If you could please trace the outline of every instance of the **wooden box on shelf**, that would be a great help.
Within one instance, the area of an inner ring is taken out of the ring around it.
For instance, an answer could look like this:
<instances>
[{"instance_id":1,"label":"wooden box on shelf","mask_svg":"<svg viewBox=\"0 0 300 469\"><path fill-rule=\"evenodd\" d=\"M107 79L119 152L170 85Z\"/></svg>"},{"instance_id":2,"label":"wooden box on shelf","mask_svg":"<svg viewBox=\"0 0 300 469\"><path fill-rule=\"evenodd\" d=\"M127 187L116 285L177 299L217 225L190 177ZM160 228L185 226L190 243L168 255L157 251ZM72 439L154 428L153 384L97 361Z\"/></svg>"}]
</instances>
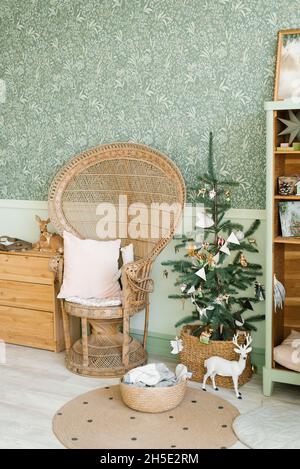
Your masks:
<instances>
[{"instance_id":1,"label":"wooden box on shelf","mask_svg":"<svg viewBox=\"0 0 300 469\"><path fill-rule=\"evenodd\" d=\"M279 206L282 201L300 201L299 195L280 195L278 189L278 178L284 176L293 176L300 173L300 151L277 149L281 143L286 142L287 136L278 135L285 127L278 118L288 119L288 109L297 109L296 104L283 101L265 103L265 109L267 113L267 202L266 206L267 216L267 238L266 305L266 360L264 370L264 395L271 395L274 381L300 385L300 373L283 368L274 361L274 348L279 345L288 336L292 329L300 331L300 237L284 237L281 230ZM286 291L286 298L283 309L274 309L273 288L274 274L284 286Z\"/></svg>"},{"instance_id":2,"label":"wooden box on shelf","mask_svg":"<svg viewBox=\"0 0 300 469\"><path fill-rule=\"evenodd\" d=\"M62 268L63 259L61 255L56 255L52 253L42 253L31 250L22 252L0 252L0 339L8 343L29 346L59 352L65 348L60 302L56 299L60 284L59 272ZM73 330L74 340L79 337L79 324L73 323Z\"/></svg>"}]
</instances>

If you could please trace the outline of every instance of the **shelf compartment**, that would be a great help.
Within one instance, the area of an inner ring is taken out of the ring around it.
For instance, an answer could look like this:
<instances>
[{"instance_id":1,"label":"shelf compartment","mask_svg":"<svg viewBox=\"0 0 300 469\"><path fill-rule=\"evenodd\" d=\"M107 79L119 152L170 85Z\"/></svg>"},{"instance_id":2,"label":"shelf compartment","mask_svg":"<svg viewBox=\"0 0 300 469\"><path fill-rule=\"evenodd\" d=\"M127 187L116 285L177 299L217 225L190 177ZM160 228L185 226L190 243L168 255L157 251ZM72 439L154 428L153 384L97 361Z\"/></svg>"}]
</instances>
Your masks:
<instances>
[{"instance_id":1,"label":"shelf compartment","mask_svg":"<svg viewBox=\"0 0 300 469\"><path fill-rule=\"evenodd\" d=\"M280 155L300 155L300 151L293 150L292 152L292 150L284 151L277 150L273 152L275 153L273 154Z\"/></svg>"},{"instance_id":2,"label":"shelf compartment","mask_svg":"<svg viewBox=\"0 0 300 469\"><path fill-rule=\"evenodd\" d=\"M288 237L276 236L274 239L274 243L279 244L279 243L284 244L296 244L300 245L300 237Z\"/></svg>"},{"instance_id":3,"label":"shelf compartment","mask_svg":"<svg viewBox=\"0 0 300 469\"><path fill-rule=\"evenodd\" d=\"M277 194L273 197L277 200L291 200L300 201L300 195L296 196L298 195L288 195L290 196L280 195Z\"/></svg>"}]
</instances>

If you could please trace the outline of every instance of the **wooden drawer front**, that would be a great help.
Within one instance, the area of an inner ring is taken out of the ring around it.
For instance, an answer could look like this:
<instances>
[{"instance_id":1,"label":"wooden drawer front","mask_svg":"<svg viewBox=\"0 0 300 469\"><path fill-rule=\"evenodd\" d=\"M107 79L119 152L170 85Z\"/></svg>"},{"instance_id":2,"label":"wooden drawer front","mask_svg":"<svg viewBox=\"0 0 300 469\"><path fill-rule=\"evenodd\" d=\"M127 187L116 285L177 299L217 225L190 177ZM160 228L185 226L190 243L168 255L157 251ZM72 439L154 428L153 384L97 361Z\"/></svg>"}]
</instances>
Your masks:
<instances>
[{"instance_id":1,"label":"wooden drawer front","mask_svg":"<svg viewBox=\"0 0 300 469\"><path fill-rule=\"evenodd\" d=\"M54 293L53 286L40 284L30 284L23 282L19 282L0 280L0 304L9 306L13 306L26 308L47 311L54 311Z\"/></svg>"},{"instance_id":2,"label":"wooden drawer front","mask_svg":"<svg viewBox=\"0 0 300 469\"><path fill-rule=\"evenodd\" d=\"M54 337L53 313L9 307L0 306L0 338L6 342L11 343L41 348L51 350L55 350Z\"/></svg>"},{"instance_id":3,"label":"wooden drawer front","mask_svg":"<svg viewBox=\"0 0 300 469\"><path fill-rule=\"evenodd\" d=\"M54 280L54 274L49 269L49 258L45 257L38 257L22 255L14 255L0 254L0 279L13 280L27 282L51 284Z\"/></svg>"}]
</instances>

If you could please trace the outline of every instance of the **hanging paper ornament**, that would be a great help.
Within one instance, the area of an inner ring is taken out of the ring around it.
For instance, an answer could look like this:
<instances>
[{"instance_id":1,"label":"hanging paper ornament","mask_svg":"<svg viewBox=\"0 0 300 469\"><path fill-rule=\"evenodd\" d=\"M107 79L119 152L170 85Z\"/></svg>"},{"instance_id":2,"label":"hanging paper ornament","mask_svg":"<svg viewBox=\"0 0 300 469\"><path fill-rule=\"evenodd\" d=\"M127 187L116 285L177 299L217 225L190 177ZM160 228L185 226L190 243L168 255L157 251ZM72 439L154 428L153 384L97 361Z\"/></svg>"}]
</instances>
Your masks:
<instances>
[{"instance_id":1,"label":"hanging paper ornament","mask_svg":"<svg viewBox=\"0 0 300 469\"><path fill-rule=\"evenodd\" d=\"M192 285L187 292L187 294L191 294L195 292L195 290L196 290L194 285Z\"/></svg>"},{"instance_id":2,"label":"hanging paper ornament","mask_svg":"<svg viewBox=\"0 0 300 469\"><path fill-rule=\"evenodd\" d=\"M255 282L255 294L256 298L260 301L264 301L265 299L265 291L264 287L261 283L257 282Z\"/></svg>"},{"instance_id":3,"label":"hanging paper ornament","mask_svg":"<svg viewBox=\"0 0 300 469\"><path fill-rule=\"evenodd\" d=\"M212 190L210 190L208 194L210 199L214 199L217 193L216 192L213 188Z\"/></svg>"},{"instance_id":4,"label":"hanging paper ornament","mask_svg":"<svg viewBox=\"0 0 300 469\"><path fill-rule=\"evenodd\" d=\"M164 269L163 272L163 277L167 279L168 278L168 274L169 274L167 269Z\"/></svg>"},{"instance_id":5,"label":"hanging paper ornament","mask_svg":"<svg viewBox=\"0 0 300 469\"><path fill-rule=\"evenodd\" d=\"M248 266L248 263L245 256L241 253L240 256L240 265L245 268L246 267Z\"/></svg>"},{"instance_id":6,"label":"hanging paper ornament","mask_svg":"<svg viewBox=\"0 0 300 469\"><path fill-rule=\"evenodd\" d=\"M180 353L183 349L183 343L182 339L179 339L176 335L175 339L170 341L170 344L172 348L171 352L172 354L176 354Z\"/></svg>"},{"instance_id":7,"label":"hanging paper ornament","mask_svg":"<svg viewBox=\"0 0 300 469\"><path fill-rule=\"evenodd\" d=\"M277 307L281 309L283 308L283 302L284 304L286 294L285 289L282 283L278 281L275 275L274 276L274 300L275 312L277 309Z\"/></svg>"},{"instance_id":8,"label":"hanging paper ornament","mask_svg":"<svg viewBox=\"0 0 300 469\"><path fill-rule=\"evenodd\" d=\"M205 281L206 281L206 277L205 268L203 267L196 272L195 273L196 275Z\"/></svg>"},{"instance_id":9,"label":"hanging paper ornament","mask_svg":"<svg viewBox=\"0 0 300 469\"><path fill-rule=\"evenodd\" d=\"M253 311L253 307L250 301L247 299L246 301L241 303L242 308L244 309L251 310Z\"/></svg>"},{"instance_id":10,"label":"hanging paper ornament","mask_svg":"<svg viewBox=\"0 0 300 469\"><path fill-rule=\"evenodd\" d=\"M238 327L242 327L244 325L244 321L245 322L240 313L234 313L234 315L233 315L235 319L234 320L236 326Z\"/></svg>"},{"instance_id":11,"label":"hanging paper ornament","mask_svg":"<svg viewBox=\"0 0 300 469\"><path fill-rule=\"evenodd\" d=\"M225 239L221 238L218 238L217 243L219 247L222 247L225 243Z\"/></svg>"},{"instance_id":12,"label":"hanging paper ornament","mask_svg":"<svg viewBox=\"0 0 300 469\"><path fill-rule=\"evenodd\" d=\"M227 241L227 243L238 244L238 245L240 244L239 240L235 234L233 233L235 232L231 232L231 233L228 238Z\"/></svg>"},{"instance_id":13,"label":"hanging paper ornament","mask_svg":"<svg viewBox=\"0 0 300 469\"><path fill-rule=\"evenodd\" d=\"M196 303L196 308L199 315L199 319L200 319L204 316L206 316L206 308L203 308L199 307Z\"/></svg>"},{"instance_id":14,"label":"hanging paper ornament","mask_svg":"<svg viewBox=\"0 0 300 469\"><path fill-rule=\"evenodd\" d=\"M200 196L204 198L204 197L206 193L206 188L202 188L198 190L198 196Z\"/></svg>"},{"instance_id":15,"label":"hanging paper ornament","mask_svg":"<svg viewBox=\"0 0 300 469\"><path fill-rule=\"evenodd\" d=\"M220 251L226 254L226 255L230 255L230 251L228 247L226 241L225 243L220 249Z\"/></svg>"},{"instance_id":16,"label":"hanging paper ornament","mask_svg":"<svg viewBox=\"0 0 300 469\"><path fill-rule=\"evenodd\" d=\"M201 228L208 228L213 226L214 224L214 223L213 219L204 212L198 212L197 217L196 227Z\"/></svg>"},{"instance_id":17,"label":"hanging paper ornament","mask_svg":"<svg viewBox=\"0 0 300 469\"><path fill-rule=\"evenodd\" d=\"M181 292L183 293L186 289L187 288L187 284L182 284L180 287Z\"/></svg>"},{"instance_id":18,"label":"hanging paper ornament","mask_svg":"<svg viewBox=\"0 0 300 469\"><path fill-rule=\"evenodd\" d=\"M236 236L239 241L243 241L245 237L245 236L243 232L244 231L238 230L236 232Z\"/></svg>"}]
</instances>

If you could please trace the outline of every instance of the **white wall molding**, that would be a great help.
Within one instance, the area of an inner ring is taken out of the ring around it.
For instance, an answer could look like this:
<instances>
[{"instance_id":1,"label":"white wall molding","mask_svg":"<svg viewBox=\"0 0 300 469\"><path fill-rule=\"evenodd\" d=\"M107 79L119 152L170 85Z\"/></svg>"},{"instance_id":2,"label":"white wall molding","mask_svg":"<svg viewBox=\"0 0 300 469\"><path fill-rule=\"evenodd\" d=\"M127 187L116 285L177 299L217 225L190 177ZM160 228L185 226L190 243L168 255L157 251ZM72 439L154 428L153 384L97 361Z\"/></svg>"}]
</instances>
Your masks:
<instances>
[{"instance_id":1,"label":"white wall molding","mask_svg":"<svg viewBox=\"0 0 300 469\"><path fill-rule=\"evenodd\" d=\"M4 208L8 209L12 209L43 210L48 210L48 205L47 201L31 200L26 200L4 199L0 199L0 209ZM238 209L232 208L227 212L226 218L241 219L259 219L264 220L266 217L266 210L250 209Z\"/></svg>"}]
</instances>

